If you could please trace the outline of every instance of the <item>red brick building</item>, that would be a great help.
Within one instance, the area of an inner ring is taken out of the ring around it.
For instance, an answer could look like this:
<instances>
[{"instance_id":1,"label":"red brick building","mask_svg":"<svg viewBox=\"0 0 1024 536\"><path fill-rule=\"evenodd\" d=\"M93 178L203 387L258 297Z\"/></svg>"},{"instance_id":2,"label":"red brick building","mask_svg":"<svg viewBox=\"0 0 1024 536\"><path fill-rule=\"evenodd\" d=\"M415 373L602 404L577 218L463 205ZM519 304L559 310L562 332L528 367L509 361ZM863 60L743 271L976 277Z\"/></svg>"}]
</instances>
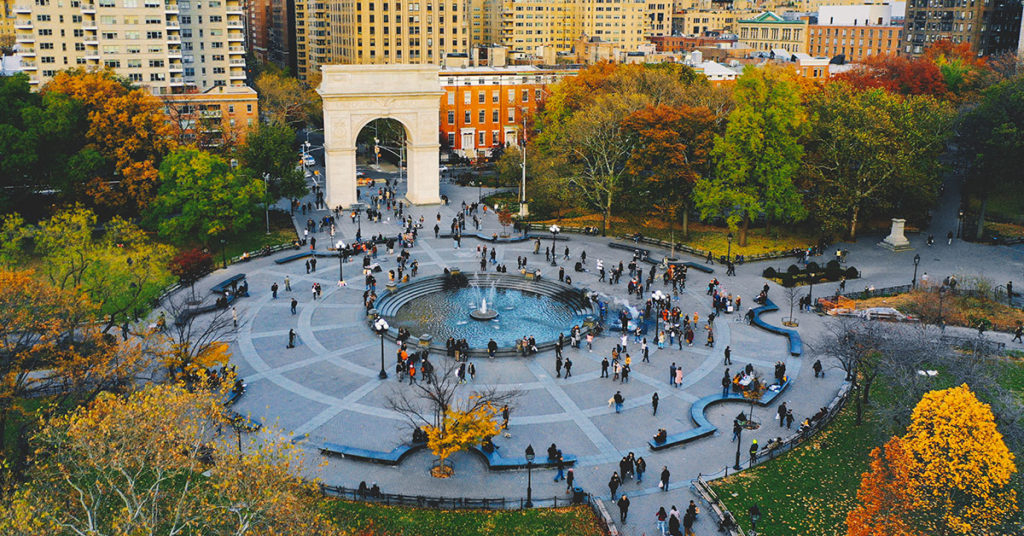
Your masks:
<instances>
[{"instance_id":1,"label":"red brick building","mask_svg":"<svg viewBox=\"0 0 1024 536\"><path fill-rule=\"evenodd\" d=\"M658 36L656 37L649 37L648 40L655 45L658 52L688 52L693 51L701 47L714 47L721 43L735 43L735 40L722 39L711 37L679 36Z\"/></svg>"},{"instance_id":2,"label":"red brick building","mask_svg":"<svg viewBox=\"0 0 1024 536\"><path fill-rule=\"evenodd\" d=\"M846 26L810 25L808 35L808 53L813 56L832 58L838 55L844 55L847 62L861 62L872 56L881 55L899 55L903 30L903 26Z\"/></svg>"},{"instance_id":3,"label":"red brick building","mask_svg":"<svg viewBox=\"0 0 1024 536\"><path fill-rule=\"evenodd\" d=\"M494 148L519 143L525 114L532 114L548 95L548 87L565 77L577 75L577 69L553 68L530 66L507 66L503 67L472 67L444 69L440 71L442 90L440 113L440 132L442 149L448 149L461 156L474 160L490 156Z\"/></svg>"}]
</instances>

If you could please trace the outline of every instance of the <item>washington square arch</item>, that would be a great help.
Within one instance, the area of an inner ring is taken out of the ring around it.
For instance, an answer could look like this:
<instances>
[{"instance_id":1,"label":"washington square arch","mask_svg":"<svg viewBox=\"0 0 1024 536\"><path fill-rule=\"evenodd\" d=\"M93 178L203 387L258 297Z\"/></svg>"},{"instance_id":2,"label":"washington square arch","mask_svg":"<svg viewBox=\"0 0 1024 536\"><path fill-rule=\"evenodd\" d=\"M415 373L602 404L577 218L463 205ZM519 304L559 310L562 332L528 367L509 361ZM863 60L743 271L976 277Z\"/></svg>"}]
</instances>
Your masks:
<instances>
[{"instance_id":1,"label":"washington square arch","mask_svg":"<svg viewBox=\"0 0 1024 536\"><path fill-rule=\"evenodd\" d=\"M408 167L407 201L417 205L439 204L439 117L441 89L437 65L331 65L322 67L322 81L318 91L323 100L325 143L326 201L330 207L348 207L357 202L356 161L357 137L363 127L375 119L383 118L396 120L404 126L407 135Z\"/></svg>"}]
</instances>

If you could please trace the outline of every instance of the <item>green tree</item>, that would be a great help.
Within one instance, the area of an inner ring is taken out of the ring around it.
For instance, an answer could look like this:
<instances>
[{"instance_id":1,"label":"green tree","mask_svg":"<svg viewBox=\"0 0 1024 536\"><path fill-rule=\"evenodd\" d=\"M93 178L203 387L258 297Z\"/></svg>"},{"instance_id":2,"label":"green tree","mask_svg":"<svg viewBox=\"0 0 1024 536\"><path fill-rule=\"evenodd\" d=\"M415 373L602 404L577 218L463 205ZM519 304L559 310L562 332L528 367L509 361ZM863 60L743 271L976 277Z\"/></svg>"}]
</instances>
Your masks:
<instances>
[{"instance_id":1,"label":"green tree","mask_svg":"<svg viewBox=\"0 0 1024 536\"><path fill-rule=\"evenodd\" d=\"M964 147L970 162L967 184L968 191L982 200L978 215L976 239L982 239L988 202L993 191L1018 190L1024 179L1020 166L1024 159L1024 76L1018 76L1010 80L997 84L986 91L980 104L962 117L958 130L960 144Z\"/></svg>"},{"instance_id":2,"label":"green tree","mask_svg":"<svg viewBox=\"0 0 1024 536\"><path fill-rule=\"evenodd\" d=\"M193 240L208 245L212 239L243 230L254 219L254 214L265 194L263 181L233 173L228 163L221 158L194 148L184 148L172 152L164 161L160 169L162 183L151 212L151 219L155 222L161 236L180 242Z\"/></svg>"},{"instance_id":3,"label":"green tree","mask_svg":"<svg viewBox=\"0 0 1024 536\"><path fill-rule=\"evenodd\" d=\"M519 146L510 146L502 150L500 155L495 163L495 170L499 185L519 185L522 177L522 164L523 156Z\"/></svg>"},{"instance_id":4,"label":"green tree","mask_svg":"<svg viewBox=\"0 0 1024 536\"><path fill-rule=\"evenodd\" d=\"M308 193L303 172L296 166L297 156L293 148L295 140L295 131L286 125L279 123L263 123L251 130L244 145L239 152L239 159L244 170L253 178L266 179L268 197L271 202L281 198L299 198Z\"/></svg>"},{"instance_id":5,"label":"green tree","mask_svg":"<svg viewBox=\"0 0 1024 536\"><path fill-rule=\"evenodd\" d=\"M739 228L739 245L745 246L750 220L763 214L769 222L801 220L807 214L793 179L801 164L804 149L798 141L805 130L806 116L800 105L799 88L788 71L772 68L759 68L748 66L737 82L735 92L736 108L730 115L724 136L716 139L714 154L718 161L716 177L699 180L694 188L694 200L703 218L724 216L731 229Z\"/></svg>"},{"instance_id":6,"label":"green tree","mask_svg":"<svg viewBox=\"0 0 1024 536\"><path fill-rule=\"evenodd\" d=\"M311 116L320 115L321 99L317 93L304 85L297 79L281 73L266 71L259 75L254 82L259 98L260 115L269 122L294 125L307 123Z\"/></svg>"},{"instance_id":7,"label":"green tree","mask_svg":"<svg viewBox=\"0 0 1024 536\"><path fill-rule=\"evenodd\" d=\"M864 210L887 211L896 206L923 204L902 199L902 194L916 196L929 204L936 195L941 174L938 158L944 149L951 118L948 107L936 99L926 96L904 96L876 88L859 90L844 82L830 83L808 97L808 108L812 118L805 165L811 189L816 192L814 203L818 220L830 231L844 231L851 240L856 238L857 228Z\"/></svg>"}]
</instances>

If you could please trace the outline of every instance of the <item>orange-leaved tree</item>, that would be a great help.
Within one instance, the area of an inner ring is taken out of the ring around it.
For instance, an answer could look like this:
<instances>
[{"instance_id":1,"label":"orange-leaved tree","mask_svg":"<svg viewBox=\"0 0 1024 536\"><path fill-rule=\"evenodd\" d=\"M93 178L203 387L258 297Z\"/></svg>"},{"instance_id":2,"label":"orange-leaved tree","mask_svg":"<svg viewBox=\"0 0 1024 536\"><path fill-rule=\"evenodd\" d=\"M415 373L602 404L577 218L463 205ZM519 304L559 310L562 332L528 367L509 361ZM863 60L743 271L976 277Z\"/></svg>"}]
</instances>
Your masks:
<instances>
[{"instance_id":1,"label":"orange-leaved tree","mask_svg":"<svg viewBox=\"0 0 1024 536\"><path fill-rule=\"evenodd\" d=\"M887 445L884 464L876 455L871 472L865 473L859 495L863 502L847 518L849 536L892 534L886 527L912 527L906 534L925 534L946 536L1004 534L1008 523L1018 511L1016 491L1009 486L1016 470L1014 458L996 428L995 419L989 406L979 401L966 385L926 393L915 409L906 434ZM889 481L883 489L879 481ZM894 491L897 486L903 491Z\"/></svg>"},{"instance_id":2,"label":"orange-leaved tree","mask_svg":"<svg viewBox=\"0 0 1024 536\"><path fill-rule=\"evenodd\" d=\"M500 424L498 420L498 411L493 404L477 395L470 395L467 407L463 409L449 409L445 414L439 426L428 425L424 427L428 438L428 447L439 459L440 473L435 473L436 476L449 476L452 470L446 466L447 459L454 454L480 444L500 432Z\"/></svg>"},{"instance_id":3,"label":"orange-leaved tree","mask_svg":"<svg viewBox=\"0 0 1024 536\"><path fill-rule=\"evenodd\" d=\"M316 508L316 485L296 476L302 465L297 447L282 439L251 441L240 451L224 432L230 426L218 392L187 389L179 385L152 385L129 396L107 394L67 415L52 419L35 438L40 458L30 480L0 507L0 533L27 536L87 534L190 534L303 536L335 534L339 532Z\"/></svg>"},{"instance_id":4,"label":"orange-leaved tree","mask_svg":"<svg viewBox=\"0 0 1024 536\"><path fill-rule=\"evenodd\" d=\"M158 167L162 158L174 147L173 131L161 109L161 102L156 97L120 78L112 70L90 71L75 69L58 72L43 88L44 93L62 93L82 104L88 118L87 147L92 149L105 161L97 169L87 190L94 203L134 214L140 214L154 198L158 181Z\"/></svg>"}]
</instances>

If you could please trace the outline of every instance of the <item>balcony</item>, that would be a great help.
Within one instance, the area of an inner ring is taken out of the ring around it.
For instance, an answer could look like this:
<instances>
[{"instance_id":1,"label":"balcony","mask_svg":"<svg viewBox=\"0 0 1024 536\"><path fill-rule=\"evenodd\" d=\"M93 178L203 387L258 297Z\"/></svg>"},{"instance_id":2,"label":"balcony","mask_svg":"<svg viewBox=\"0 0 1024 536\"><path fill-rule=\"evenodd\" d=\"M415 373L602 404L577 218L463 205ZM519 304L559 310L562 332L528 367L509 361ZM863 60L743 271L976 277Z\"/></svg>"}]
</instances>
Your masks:
<instances>
[{"instance_id":1,"label":"balcony","mask_svg":"<svg viewBox=\"0 0 1024 536\"><path fill-rule=\"evenodd\" d=\"M23 70L28 71L35 71L37 70L36 66L34 62L22 62L21 66Z\"/></svg>"},{"instance_id":2,"label":"balcony","mask_svg":"<svg viewBox=\"0 0 1024 536\"><path fill-rule=\"evenodd\" d=\"M31 21L18 21L14 23L14 28L18 30L32 30L33 26Z\"/></svg>"},{"instance_id":3,"label":"balcony","mask_svg":"<svg viewBox=\"0 0 1024 536\"><path fill-rule=\"evenodd\" d=\"M86 21L82 23L82 28L83 30L94 31L98 31L98 28L95 22L96 21Z\"/></svg>"},{"instance_id":4,"label":"balcony","mask_svg":"<svg viewBox=\"0 0 1024 536\"><path fill-rule=\"evenodd\" d=\"M227 38L229 42L244 42L245 38L243 34L239 33L235 34L230 34Z\"/></svg>"},{"instance_id":5,"label":"balcony","mask_svg":"<svg viewBox=\"0 0 1024 536\"><path fill-rule=\"evenodd\" d=\"M170 64L168 67L168 71L172 73L179 73L183 72L183 66L179 64Z\"/></svg>"},{"instance_id":6,"label":"balcony","mask_svg":"<svg viewBox=\"0 0 1024 536\"><path fill-rule=\"evenodd\" d=\"M83 43L88 46L98 46L98 38L94 36L90 36L83 39Z\"/></svg>"},{"instance_id":7,"label":"balcony","mask_svg":"<svg viewBox=\"0 0 1024 536\"><path fill-rule=\"evenodd\" d=\"M25 34L27 35L21 36L22 35L17 36L16 41L18 43L34 43L35 39L34 35L30 34Z\"/></svg>"},{"instance_id":8,"label":"balcony","mask_svg":"<svg viewBox=\"0 0 1024 536\"><path fill-rule=\"evenodd\" d=\"M95 14L96 10L96 6L93 4L82 4L84 5L80 5L80 8L83 13L88 13Z\"/></svg>"},{"instance_id":9,"label":"balcony","mask_svg":"<svg viewBox=\"0 0 1024 536\"><path fill-rule=\"evenodd\" d=\"M237 71L229 74L229 78L232 80L245 80L246 78L246 73L243 71Z\"/></svg>"},{"instance_id":10,"label":"balcony","mask_svg":"<svg viewBox=\"0 0 1024 536\"><path fill-rule=\"evenodd\" d=\"M182 54L181 50L177 49L169 49L167 52L167 56L170 58L181 58Z\"/></svg>"},{"instance_id":11,"label":"balcony","mask_svg":"<svg viewBox=\"0 0 1024 536\"><path fill-rule=\"evenodd\" d=\"M31 14L32 6L22 5L20 6L14 6L14 14Z\"/></svg>"},{"instance_id":12,"label":"balcony","mask_svg":"<svg viewBox=\"0 0 1024 536\"><path fill-rule=\"evenodd\" d=\"M180 43L181 39L179 35L168 35L166 39L167 42L172 43Z\"/></svg>"},{"instance_id":13,"label":"balcony","mask_svg":"<svg viewBox=\"0 0 1024 536\"><path fill-rule=\"evenodd\" d=\"M246 65L246 61L243 59L232 59L234 60L230 60L230 65L235 66L239 66L243 67Z\"/></svg>"},{"instance_id":14,"label":"balcony","mask_svg":"<svg viewBox=\"0 0 1024 536\"><path fill-rule=\"evenodd\" d=\"M178 13L179 11L179 7L177 3L165 3L165 7L164 9L165 13Z\"/></svg>"},{"instance_id":15,"label":"balcony","mask_svg":"<svg viewBox=\"0 0 1024 536\"><path fill-rule=\"evenodd\" d=\"M243 53L244 55L245 49L246 48L242 47L229 47L229 52L234 52Z\"/></svg>"},{"instance_id":16,"label":"balcony","mask_svg":"<svg viewBox=\"0 0 1024 536\"><path fill-rule=\"evenodd\" d=\"M222 111L218 110L204 110L199 112L199 117L205 119L218 118L222 118Z\"/></svg>"},{"instance_id":17,"label":"balcony","mask_svg":"<svg viewBox=\"0 0 1024 536\"><path fill-rule=\"evenodd\" d=\"M24 57L35 57L36 53L34 49L28 49L22 48L20 54Z\"/></svg>"},{"instance_id":18,"label":"balcony","mask_svg":"<svg viewBox=\"0 0 1024 536\"><path fill-rule=\"evenodd\" d=\"M97 63L100 59L100 55L97 53L87 53L87 54L83 56L86 60L97 61Z\"/></svg>"}]
</instances>

